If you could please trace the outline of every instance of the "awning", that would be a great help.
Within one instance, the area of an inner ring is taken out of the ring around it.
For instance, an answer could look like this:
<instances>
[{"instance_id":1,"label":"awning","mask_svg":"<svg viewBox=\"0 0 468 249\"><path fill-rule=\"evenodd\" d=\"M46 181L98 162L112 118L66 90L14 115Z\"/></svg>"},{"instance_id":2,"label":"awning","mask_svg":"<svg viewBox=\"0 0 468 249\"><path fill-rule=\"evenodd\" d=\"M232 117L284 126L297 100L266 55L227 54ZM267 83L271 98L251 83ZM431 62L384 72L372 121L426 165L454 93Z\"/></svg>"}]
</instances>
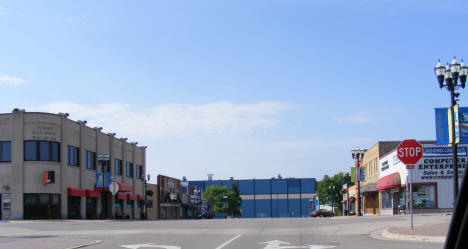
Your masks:
<instances>
[{"instance_id":1,"label":"awning","mask_svg":"<svg viewBox=\"0 0 468 249\"><path fill-rule=\"evenodd\" d=\"M138 200L145 200L146 199L144 195L138 195Z\"/></svg>"},{"instance_id":2,"label":"awning","mask_svg":"<svg viewBox=\"0 0 468 249\"><path fill-rule=\"evenodd\" d=\"M119 193L121 192L117 193L116 197L118 198L116 199L125 200L127 199L127 194L123 193Z\"/></svg>"},{"instance_id":3,"label":"awning","mask_svg":"<svg viewBox=\"0 0 468 249\"><path fill-rule=\"evenodd\" d=\"M101 192L96 190L86 190L86 196L92 198L100 198L101 196Z\"/></svg>"},{"instance_id":4,"label":"awning","mask_svg":"<svg viewBox=\"0 0 468 249\"><path fill-rule=\"evenodd\" d=\"M67 195L70 196L75 196L79 197L84 196L86 195L86 191L81 189L72 188L68 188L67 191Z\"/></svg>"},{"instance_id":5,"label":"awning","mask_svg":"<svg viewBox=\"0 0 468 249\"><path fill-rule=\"evenodd\" d=\"M128 194L128 200L137 200L138 199L138 195L134 194Z\"/></svg>"},{"instance_id":6,"label":"awning","mask_svg":"<svg viewBox=\"0 0 468 249\"><path fill-rule=\"evenodd\" d=\"M387 190L385 189L400 188L401 186L401 182L400 175L397 171L396 173L391 174L383 177L379 179L376 186L376 190L378 191Z\"/></svg>"},{"instance_id":7,"label":"awning","mask_svg":"<svg viewBox=\"0 0 468 249\"><path fill-rule=\"evenodd\" d=\"M118 182L117 183L119 187L119 192L133 192L133 186L131 184L127 184Z\"/></svg>"},{"instance_id":8,"label":"awning","mask_svg":"<svg viewBox=\"0 0 468 249\"><path fill-rule=\"evenodd\" d=\"M378 191L376 189L377 184L375 183L369 183L365 185L361 187L360 186L360 191L363 193L370 192L374 192Z\"/></svg>"}]
</instances>

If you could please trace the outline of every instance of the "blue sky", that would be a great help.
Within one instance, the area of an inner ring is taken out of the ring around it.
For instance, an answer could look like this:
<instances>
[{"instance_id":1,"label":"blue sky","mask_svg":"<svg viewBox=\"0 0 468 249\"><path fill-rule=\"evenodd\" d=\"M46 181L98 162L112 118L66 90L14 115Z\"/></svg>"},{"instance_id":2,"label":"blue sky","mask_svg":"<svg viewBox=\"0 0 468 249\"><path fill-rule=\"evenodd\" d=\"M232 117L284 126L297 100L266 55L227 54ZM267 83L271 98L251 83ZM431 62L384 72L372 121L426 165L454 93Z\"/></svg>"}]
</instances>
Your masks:
<instances>
[{"instance_id":1,"label":"blue sky","mask_svg":"<svg viewBox=\"0 0 468 249\"><path fill-rule=\"evenodd\" d=\"M435 139L434 108L449 105L449 92L438 88L433 69L439 57L445 63L455 56L468 59L466 26L468 10L466 1L341 0L191 1L0 1L0 90L3 94L0 111L9 112L16 106L30 111L69 112L72 120L85 119L92 126L102 126L105 130L148 146L147 161L148 173L179 177L186 176L190 179L205 179L207 173L213 173L215 178L268 178L281 174L285 177L316 177L348 170L353 163L349 150L356 147L369 147L380 140ZM461 90L460 105L467 106L466 94Z\"/></svg>"}]
</instances>

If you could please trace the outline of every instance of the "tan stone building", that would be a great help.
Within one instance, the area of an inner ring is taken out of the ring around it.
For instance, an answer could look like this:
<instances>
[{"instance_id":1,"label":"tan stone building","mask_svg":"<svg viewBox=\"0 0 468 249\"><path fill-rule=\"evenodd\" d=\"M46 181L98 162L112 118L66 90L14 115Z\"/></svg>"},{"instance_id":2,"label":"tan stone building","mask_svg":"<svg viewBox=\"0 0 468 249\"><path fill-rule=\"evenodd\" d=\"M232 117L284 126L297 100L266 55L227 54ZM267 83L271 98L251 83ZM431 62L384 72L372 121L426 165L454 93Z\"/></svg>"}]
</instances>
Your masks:
<instances>
[{"instance_id":1,"label":"tan stone building","mask_svg":"<svg viewBox=\"0 0 468 249\"><path fill-rule=\"evenodd\" d=\"M158 201L157 188L157 184L153 184L147 183L146 186L147 196L146 194L147 199L146 204L147 202L147 219L151 220L158 219L158 214L159 208Z\"/></svg>"},{"instance_id":2,"label":"tan stone building","mask_svg":"<svg viewBox=\"0 0 468 249\"><path fill-rule=\"evenodd\" d=\"M144 212L144 183L146 168L146 147L137 146L137 143L128 143L126 138L116 138L114 133L104 134L101 128L93 128L86 126L86 121L75 121L68 119L68 114L58 114L31 112L15 109L12 113L0 114L0 213L1 219L22 219L111 218L113 214L113 201L115 205L115 213L117 217L140 218ZM108 191L109 184L112 180L118 183L120 191L114 196Z\"/></svg>"},{"instance_id":3,"label":"tan stone building","mask_svg":"<svg viewBox=\"0 0 468 249\"><path fill-rule=\"evenodd\" d=\"M362 164L365 169L365 179L361 187L361 193L363 196L363 214L379 214L379 193L376 189L376 184L380 177L380 171L379 162L380 158L396 148L399 145L400 141L380 141L375 144L365 152L363 159Z\"/></svg>"}]
</instances>

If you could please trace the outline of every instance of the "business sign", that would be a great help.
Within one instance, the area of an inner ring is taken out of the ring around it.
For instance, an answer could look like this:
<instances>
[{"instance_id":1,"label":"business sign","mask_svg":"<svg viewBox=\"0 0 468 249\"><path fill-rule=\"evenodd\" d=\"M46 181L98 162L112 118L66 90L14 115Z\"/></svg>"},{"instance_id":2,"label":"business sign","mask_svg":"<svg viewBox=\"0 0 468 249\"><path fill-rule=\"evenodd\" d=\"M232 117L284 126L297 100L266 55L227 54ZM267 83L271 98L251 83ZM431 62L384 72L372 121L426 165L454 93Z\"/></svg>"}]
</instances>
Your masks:
<instances>
[{"instance_id":1,"label":"business sign","mask_svg":"<svg viewBox=\"0 0 468 249\"><path fill-rule=\"evenodd\" d=\"M452 134L451 129L451 115L450 108L435 108L436 137L436 143L440 145L446 145L451 143ZM468 107L461 107L455 106L455 132L456 142L463 144L468 144Z\"/></svg>"},{"instance_id":2,"label":"business sign","mask_svg":"<svg viewBox=\"0 0 468 249\"><path fill-rule=\"evenodd\" d=\"M423 148L423 151L424 157L452 157L453 155L453 148L451 147L425 147L427 148ZM466 157L467 155L467 148L465 147L461 147L461 146L457 148L457 155L462 157Z\"/></svg>"}]
</instances>

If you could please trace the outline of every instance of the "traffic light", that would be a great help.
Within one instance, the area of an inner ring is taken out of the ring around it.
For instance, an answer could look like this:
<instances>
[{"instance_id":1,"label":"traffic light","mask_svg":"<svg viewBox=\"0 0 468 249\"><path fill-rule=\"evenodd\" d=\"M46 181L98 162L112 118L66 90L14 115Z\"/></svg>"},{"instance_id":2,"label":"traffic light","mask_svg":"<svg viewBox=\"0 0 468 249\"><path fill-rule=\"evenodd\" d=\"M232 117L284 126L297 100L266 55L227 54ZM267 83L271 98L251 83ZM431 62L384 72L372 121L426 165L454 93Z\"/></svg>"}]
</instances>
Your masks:
<instances>
[{"instance_id":1,"label":"traffic light","mask_svg":"<svg viewBox=\"0 0 468 249\"><path fill-rule=\"evenodd\" d=\"M55 182L55 171L45 171L43 174L43 178L44 182L43 180L44 185L50 184L54 184Z\"/></svg>"},{"instance_id":2,"label":"traffic light","mask_svg":"<svg viewBox=\"0 0 468 249\"><path fill-rule=\"evenodd\" d=\"M48 174L49 184L54 184L55 182L55 171L48 171Z\"/></svg>"}]
</instances>

